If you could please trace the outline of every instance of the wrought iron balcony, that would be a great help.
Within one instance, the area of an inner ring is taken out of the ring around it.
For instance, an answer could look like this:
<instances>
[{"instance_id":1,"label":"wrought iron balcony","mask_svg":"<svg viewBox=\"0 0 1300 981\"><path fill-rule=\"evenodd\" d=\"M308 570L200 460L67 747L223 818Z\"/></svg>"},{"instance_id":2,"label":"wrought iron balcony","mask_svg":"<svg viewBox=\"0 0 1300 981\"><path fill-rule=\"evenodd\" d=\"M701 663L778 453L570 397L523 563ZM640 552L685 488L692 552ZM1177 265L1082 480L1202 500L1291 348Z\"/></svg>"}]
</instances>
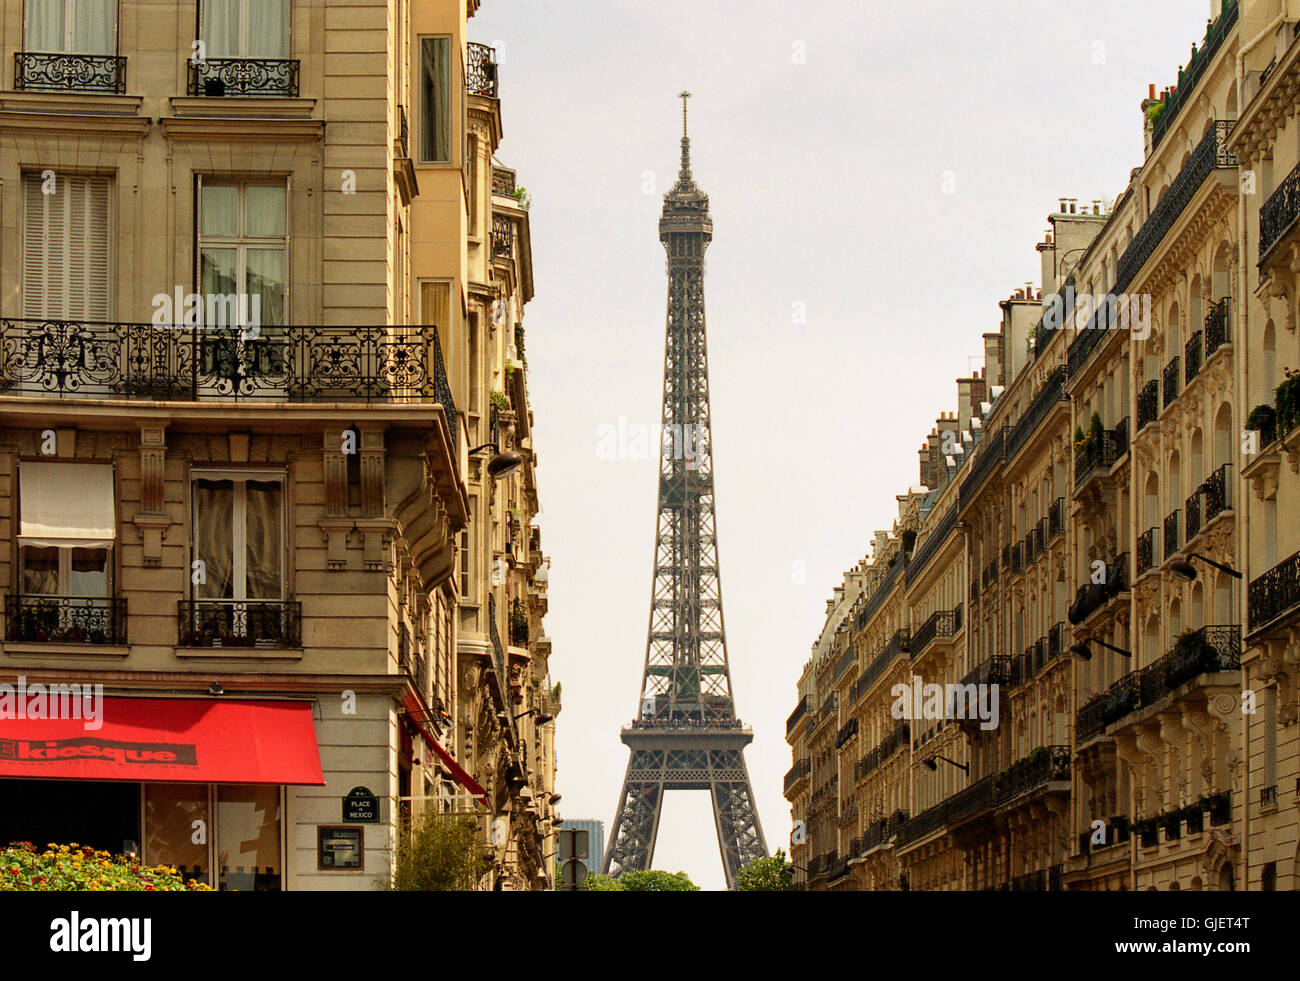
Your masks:
<instances>
[{"instance_id":1,"label":"wrought iron balcony","mask_svg":"<svg viewBox=\"0 0 1300 981\"><path fill-rule=\"evenodd\" d=\"M1248 589L1248 630L1253 633L1267 627L1300 607L1300 552L1297 552L1250 582Z\"/></svg>"},{"instance_id":2,"label":"wrought iron balcony","mask_svg":"<svg viewBox=\"0 0 1300 981\"><path fill-rule=\"evenodd\" d=\"M498 68L494 48L487 45L470 42L467 47L466 87L469 94L494 98L498 98Z\"/></svg>"},{"instance_id":3,"label":"wrought iron balcony","mask_svg":"<svg viewBox=\"0 0 1300 981\"><path fill-rule=\"evenodd\" d=\"M1165 367L1163 374L1163 407L1168 408L1179 395L1180 367L1180 356L1174 355Z\"/></svg>"},{"instance_id":4,"label":"wrought iron balcony","mask_svg":"<svg viewBox=\"0 0 1300 981\"><path fill-rule=\"evenodd\" d=\"M1114 564L1107 564L1104 581L1100 583L1089 582L1079 587L1074 600L1068 612L1068 619L1071 624L1076 626L1084 622L1094 613L1108 604L1129 587L1128 562L1128 553L1123 553L1116 558Z\"/></svg>"},{"instance_id":5,"label":"wrought iron balcony","mask_svg":"<svg viewBox=\"0 0 1300 981\"><path fill-rule=\"evenodd\" d=\"M1199 81L1238 19L1238 0L1224 0L1220 16L1207 26L1206 34L1199 50L1193 45L1191 57L1186 67L1179 70L1176 84L1168 96L1164 109L1152 127L1152 146L1153 152L1173 126L1183 107L1191 100Z\"/></svg>"},{"instance_id":6,"label":"wrought iron balcony","mask_svg":"<svg viewBox=\"0 0 1300 981\"><path fill-rule=\"evenodd\" d=\"M1075 453L1075 489L1076 495L1092 476L1099 474L1105 475L1120 457L1119 444L1114 430L1090 435Z\"/></svg>"},{"instance_id":7,"label":"wrought iron balcony","mask_svg":"<svg viewBox=\"0 0 1300 981\"><path fill-rule=\"evenodd\" d=\"M1065 529L1065 499L1061 497L1054 500L1050 506L1048 517L1048 540L1054 538L1058 535L1063 534Z\"/></svg>"},{"instance_id":8,"label":"wrought iron balcony","mask_svg":"<svg viewBox=\"0 0 1300 981\"><path fill-rule=\"evenodd\" d=\"M1261 265L1280 240L1293 228L1300 213L1300 166L1296 166L1265 202L1260 209L1259 261Z\"/></svg>"},{"instance_id":9,"label":"wrought iron balcony","mask_svg":"<svg viewBox=\"0 0 1300 981\"><path fill-rule=\"evenodd\" d=\"M998 774L995 784L995 800L1000 804L1014 799L1052 782L1067 781L1071 780L1071 747L1060 745L1036 748L1027 756Z\"/></svg>"},{"instance_id":10,"label":"wrought iron balcony","mask_svg":"<svg viewBox=\"0 0 1300 981\"><path fill-rule=\"evenodd\" d=\"M957 523L958 505L954 503L931 530L921 545L917 547L905 564L905 579L910 582L921 573L954 531Z\"/></svg>"},{"instance_id":11,"label":"wrought iron balcony","mask_svg":"<svg viewBox=\"0 0 1300 981\"><path fill-rule=\"evenodd\" d=\"M809 696L805 695L800 700L787 720L787 728L786 726L787 737L794 730L798 723L806 714L808 710L810 701Z\"/></svg>"},{"instance_id":12,"label":"wrought iron balcony","mask_svg":"<svg viewBox=\"0 0 1300 981\"><path fill-rule=\"evenodd\" d=\"M509 259L513 257L514 228L510 217L502 214L494 214L492 222L492 255L494 259L499 258Z\"/></svg>"},{"instance_id":13,"label":"wrought iron balcony","mask_svg":"<svg viewBox=\"0 0 1300 981\"><path fill-rule=\"evenodd\" d=\"M127 641L127 611L125 599L117 597L70 597L10 594L6 598L5 640L9 642L110 645L125 645Z\"/></svg>"},{"instance_id":14,"label":"wrought iron balcony","mask_svg":"<svg viewBox=\"0 0 1300 981\"><path fill-rule=\"evenodd\" d=\"M1115 457L1117 461L1129 450L1129 417L1124 417L1115 427L1113 431L1113 438L1115 449Z\"/></svg>"},{"instance_id":15,"label":"wrought iron balcony","mask_svg":"<svg viewBox=\"0 0 1300 981\"><path fill-rule=\"evenodd\" d=\"M1231 302L1230 297L1225 297L1211 305L1205 322L1204 333L1204 357L1207 361L1219 348L1231 340Z\"/></svg>"},{"instance_id":16,"label":"wrought iron balcony","mask_svg":"<svg viewBox=\"0 0 1300 981\"><path fill-rule=\"evenodd\" d=\"M188 94L192 96L219 97L269 97L296 98L299 93L299 77L300 61L295 59L249 58L209 58L202 61L190 60Z\"/></svg>"},{"instance_id":17,"label":"wrought iron balcony","mask_svg":"<svg viewBox=\"0 0 1300 981\"><path fill-rule=\"evenodd\" d=\"M1195 376L1199 374L1201 366L1203 331L1197 330L1187 342L1184 349L1184 379L1185 385L1191 383Z\"/></svg>"},{"instance_id":18,"label":"wrought iron balcony","mask_svg":"<svg viewBox=\"0 0 1300 981\"><path fill-rule=\"evenodd\" d=\"M125 90L126 58L122 56L66 53L33 52L15 51L14 90L54 92L89 92L122 94Z\"/></svg>"},{"instance_id":19,"label":"wrought iron balcony","mask_svg":"<svg viewBox=\"0 0 1300 981\"><path fill-rule=\"evenodd\" d=\"M1203 488L1199 487L1185 500L1185 527L1186 543L1190 544L1200 532L1201 526Z\"/></svg>"},{"instance_id":20,"label":"wrought iron balcony","mask_svg":"<svg viewBox=\"0 0 1300 981\"><path fill-rule=\"evenodd\" d=\"M1176 509L1165 517L1163 525L1163 559L1167 561L1174 556L1182 545L1179 533L1179 526L1180 510Z\"/></svg>"},{"instance_id":21,"label":"wrought iron balcony","mask_svg":"<svg viewBox=\"0 0 1300 981\"><path fill-rule=\"evenodd\" d=\"M1159 529L1153 527L1142 533L1137 540L1136 555L1136 575L1140 577L1155 566L1156 553L1156 539Z\"/></svg>"},{"instance_id":22,"label":"wrought iron balcony","mask_svg":"<svg viewBox=\"0 0 1300 981\"><path fill-rule=\"evenodd\" d=\"M515 196L517 172L513 170L501 167L494 167L492 171L492 194L496 196L511 197Z\"/></svg>"},{"instance_id":23,"label":"wrought iron balcony","mask_svg":"<svg viewBox=\"0 0 1300 981\"><path fill-rule=\"evenodd\" d=\"M963 506L974 497L984 482L1002 462L1004 458L1004 429L999 429L994 436L985 436L975 449L976 458L971 465L971 469L959 489L959 502Z\"/></svg>"},{"instance_id":24,"label":"wrought iron balcony","mask_svg":"<svg viewBox=\"0 0 1300 981\"><path fill-rule=\"evenodd\" d=\"M850 643L845 650L836 661L832 671L832 684L838 683L847 671L855 664L857 657L857 651L855 645Z\"/></svg>"},{"instance_id":25,"label":"wrought iron balcony","mask_svg":"<svg viewBox=\"0 0 1300 981\"><path fill-rule=\"evenodd\" d=\"M1208 477L1202 487L1205 503L1204 523L1208 524L1225 511L1232 507L1232 485L1228 475L1232 464L1224 464Z\"/></svg>"},{"instance_id":26,"label":"wrought iron balcony","mask_svg":"<svg viewBox=\"0 0 1300 981\"><path fill-rule=\"evenodd\" d=\"M859 721L857 716L852 716L838 731L836 742L836 750L840 749L847 743L857 735L859 727Z\"/></svg>"},{"instance_id":27,"label":"wrought iron balcony","mask_svg":"<svg viewBox=\"0 0 1300 981\"><path fill-rule=\"evenodd\" d=\"M1065 370L1063 365L1058 365L1049 372L1038 392L1012 429L1007 439L1006 458L1011 459L1029 440L1056 406L1068 404L1069 400L1063 389Z\"/></svg>"},{"instance_id":28,"label":"wrought iron balcony","mask_svg":"<svg viewBox=\"0 0 1300 981\"><path fill-rule=\"evenodd\" d=\"M875 747L855 763L855 780L859 781L864 779L892 757L898 750L907 746L910 740L910 722L902 721Z\"/></svg>"},{"instance_id":29,"label":"wrought iron balcony","mask_svg":"<svg viewBox=\"0 0 1300 981\"><path fill-rule=\"evenodd\" d=\"M914 660L937 638L948 638L956 634L961 629L962 615L962 607L959 603L953 610L933 612L913 637L910 646L910 656Z\"/></svg>"},{"instance_id":30,"label":"wrought iron balcony","mask_svg":"<svg viewBox=\"0 0 1300 981\"><path fill-rule=\"evenodd\" d=\"M301 603L294 601L248 600L198 600L178 602L178 646L196 648L251 648L294 649L301 647Z\"/></svg>"},{"instance_id":31,"label":"wrought iron balcony","mask_svg":"<svg viewBox=\"0 0 1300 981\"><path fill-rule=\"evenodd\" d=\"M1159 382L1155 379L1150 379L1138 393L1137 404L1138 411L1137 422L1137 427L1139 431L1157 419L1160 413L1159 390Z\"/></svg>"},{"instance_id":32,"label":"wrought iron balcony","mask_svg":"<svg viewBox=\"0 0 1300 981\"><path fill-rule=\"evenodd\" d=\"M409 158L409 130L407 113L405 106L397 105L399 132L399 143L402 158Z\"/></svg>"},{"instance_id":33,"label":"wrought iron balcony","mask_svg":"<svg viewBox=\"0 0 1300 981\"><path fill-rule=\"evenodd\" d=\"M794 786L803 778L807 777L811 770L810 758L804 757L797 761L786 774L784 780L784 791L788 792Z\"/></svg>"},{"instance_id":34,"label":"wrought iron balcony","mask_svg":"<svg viewBox=\"0 0 1300 981\"><path fill-rule=\"evenodd\" d=\"M163 401L253 400L355 402L409 402L433 399L444 406L453 435L456 416L436 328L399 326L261 327L254 337L252 328L0 319L0 395L30 395L62 399L79 397Z\"/></svg>"}]
</instances>

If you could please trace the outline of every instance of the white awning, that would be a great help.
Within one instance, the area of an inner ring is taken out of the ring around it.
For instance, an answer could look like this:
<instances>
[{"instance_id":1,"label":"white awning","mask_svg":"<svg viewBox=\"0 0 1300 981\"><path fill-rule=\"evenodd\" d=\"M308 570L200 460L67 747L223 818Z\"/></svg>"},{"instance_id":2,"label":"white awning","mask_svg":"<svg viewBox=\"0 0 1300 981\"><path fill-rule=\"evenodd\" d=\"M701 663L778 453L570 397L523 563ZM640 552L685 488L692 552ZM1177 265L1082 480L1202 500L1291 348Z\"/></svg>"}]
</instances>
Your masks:
<instances>
[{"instance_id":1,"label":"white awning","mask_svg":"<svg viewBox=\"0 0 1300 981\"><path fill-rule=\"evenodd\" d=\"M114 478L112 465L23 461L20 465L20 541L26 545L99 547L112 546L116 536Z\"/></svg>"}]
</instances>

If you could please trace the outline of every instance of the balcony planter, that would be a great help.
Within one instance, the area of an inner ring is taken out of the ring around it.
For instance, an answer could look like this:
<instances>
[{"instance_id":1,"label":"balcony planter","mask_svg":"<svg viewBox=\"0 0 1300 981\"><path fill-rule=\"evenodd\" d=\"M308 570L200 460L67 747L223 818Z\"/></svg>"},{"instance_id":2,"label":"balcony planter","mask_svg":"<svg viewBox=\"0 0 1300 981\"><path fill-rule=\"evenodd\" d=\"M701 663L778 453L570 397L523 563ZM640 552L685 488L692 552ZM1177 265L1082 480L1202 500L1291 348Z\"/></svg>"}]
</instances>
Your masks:
<instances>
[{"instance_id":1,"label":"balcony planter","mask_svg":"<svg viewBox=\"0 0 1300 981\"><path fill-rule=\"evenodd\" d=\"M1198 676L1214 663L1216 652L1206 641L1204 631L1184 631L1176 641L1167 667L1165 684L1167 690L1171 690L1186 681Z\"/></svg>"},{"instance_id":2,"label":"balcony planter","mask_svg":"<svg viewBox=\"0 0 1300 981\"><path fill-rule=\"evenodd\" d=\"M1220 792L1208 797L1208 809L1210 813L1210 822L1213 827L1229 823L1231 819L1231 795L1227 792Z\"/></svg>"},{"instance_id":3,"label":"balcony planter","mask_svg":"<svg viewBox=\"0 0 1300 981\"><path fill-rule=\"evenodd\" d=\"M1246 429L1255 431L1260 433L1260 447L1270 444L1276 437L1277 429L1277 413L1271 405L1261 404L1252 409L1246 420Z\"/></svg>"},{"instance_id":4,"label":"balcony planter","mask_svg":"<svg viewBox=\"0 0 1300 981\"><path fill-rule=\"evenodd\" d=\"M1176 810L1171 812L1164 816L1161 822L1165 832L1165 839L1167 842L1181 839L1181 812Z\"/></svg>"},{"instance_id":5,"label":"balcony planter","mask_svg":"<svg viewBox=\"0 0 1300 981\"><path fill-rule=\"evenodd\" d=\"M1145 848L1158 846L1158 825L1156 819L1149 818L1134 822L1132 829L1133 833L1139 836L1141 847Z\"/></svg>"},{"instance_id":6,"label":"balcony planter","mask_svg":"<svg viewBox=\"0 0 1300 981\"><path fill-rule=\"evenodd\" d=\"M1300 423L1300 369L1283 369L1288 379L1275 388L1277 429L1278 434L1284 436Z\"/></svg>"},{"instance_id":7,"label":"balcony planter","mask_svg":"<svg viewBox=\"0 0 1300 981\"><path fill-rule=\"evenodd\" d=\"M1182 817L1186 822L1187 828L1187 832L1189 835L1202 833L1204 826L1204 812L1198 804L1194 804L1184 808L1181 813Z\"/></svg>"}]
</instances>

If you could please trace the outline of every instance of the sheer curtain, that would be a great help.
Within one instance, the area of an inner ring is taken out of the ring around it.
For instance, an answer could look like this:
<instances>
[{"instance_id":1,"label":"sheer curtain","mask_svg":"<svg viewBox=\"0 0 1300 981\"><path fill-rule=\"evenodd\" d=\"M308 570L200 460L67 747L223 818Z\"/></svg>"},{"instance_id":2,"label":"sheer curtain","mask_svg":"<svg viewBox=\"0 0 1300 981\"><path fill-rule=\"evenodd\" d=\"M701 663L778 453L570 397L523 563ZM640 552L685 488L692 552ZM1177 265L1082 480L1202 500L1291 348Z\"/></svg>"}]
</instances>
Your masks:
<instances>
[{"instance_id":1,"label":"sheer curtain","mask_svg":"<svg viewBox=\"0 0 1300 981\"><path fill-rule=\"evenodd\" d=\"M205 53L207 58L228 58L241 56L239 41L240 31L240 12L241 0L201 0L201 39L205 44Z\"/></svg>"},{"instance_id":2,"label":"sheer curtain","mask_svg":"<svg viewBox=\"0 0 1300 981\"><path fill-rule=\"evenodd\" d=\"M62 52L65 45L65 15L67 0L25 0L25 26L24 49L28 51L47 52Z\"/></svg>"},{"instance_id":3,"label":"sheer curtain","mask_svg":"<svg viewBox=\"0 0 1300 981\"><path fill-rule=\"evenodd\" d=\"M289 54L289 0L246 0L248 15L248 25L246 57L255 58L287 58Z\"/></svg>"},{"instance_id":4,"label":"sheer curtain","mask_svg":"<svg viewBox=\"0 0 1300 981\"><path fill-rule=\"evenodd\" d=\"M248 599L281 599L283 595L281 585L281 486L279 482L250 481L246 482L247 494L247 546L246 595Z\"/></svg>"},{"instance_id":5,"label":"sheer curtain","mask_svg":"<svg viewBox=\"0 0 1300 981\"><path fill-rule=\"evenodd\" d=\"M196 545L199 559L205 564L205 580L197 584L197 596L201 599L234 599L233 582L233 511L234 483L228 480L198 480L195 487Z\"/></svg>"},{"instance_id":6,"label":"sheer curtain","mask_svg":"<svg viewBox=\"0 0 1300 981\"><path fill-rule=\"evenodd\" d=\"M448 68L450 41L446 38L427 38L422 41L423 123L423 160L439 162L450 162L450 89Z\"/></svg>"},{"instance_id":7,"label":"sheer curtain","mask_svg":"<svg viewBox=\"0 0 1300 981\"><path fill-rule=\"evenodd\" d=\"M117 0L74 0L72 11L72 52L90 54L113 54L116 49L115 28Z\"/></svg>"}]
</instances>

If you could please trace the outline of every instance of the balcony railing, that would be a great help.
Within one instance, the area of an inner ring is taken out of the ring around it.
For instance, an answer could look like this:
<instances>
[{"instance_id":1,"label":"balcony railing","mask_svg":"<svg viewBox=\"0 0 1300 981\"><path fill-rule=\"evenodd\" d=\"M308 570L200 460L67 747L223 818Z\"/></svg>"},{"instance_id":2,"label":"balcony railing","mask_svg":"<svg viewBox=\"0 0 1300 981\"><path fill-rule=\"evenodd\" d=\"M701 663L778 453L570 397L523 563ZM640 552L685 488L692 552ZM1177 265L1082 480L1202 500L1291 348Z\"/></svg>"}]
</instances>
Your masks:
<instances>
[{"instance_id":1,"label":"balcony railing","mask_svg":"<svg viewBox=\"0 0 1300 981\"><path fill-rule=\"evenodd\" d=\"M466 85L469 94L494 98L498 98L498 69L494 48L478 43L467 43Z\"/></svg>"},{"instance_id":2,"label":"balcony railing","mask_svg":"<svg viewBox=\"0 0 1300 981\"><path fill-rule=\"evenodd\" d=\"M1114 564L1107 564L1104 580L1099 583L1089 582L1079 588L1068 613L1068 619L1071 624L1076 626L1084 622L1095 612L1108 604L1121 593L1127 590L1129 585L1128 566L1128 553L1123 553L1117 557Z\"/></svg>"},{"instance_id":3,"label":"balcony railing","mask_svg":"<svg viewBox=\"0 0 1300 981\"><path fill-rule=\"evenodd\" d=\"M1300 166L1296 166L1260 208L1259 260L1261 264L1274 247L1295 224L1300 212Z\"/></svg>"},{"instance_id":4,"label":"balcony railing","mask_svg":"<svg viewBox=\"0 0 1300 981\"><path fill-rule=\"evenodd\" d=\"M1197 330L1186 343L1184 350L1184 378L1185 384L1190 384L1194 377L1199 374L1201 366L1203 331Z\"/></svg>"},{"instance_id":5,"label":"balcony railing","mask_svg":"<svg viewBox=\"0 0 1300 981\"><path fill-rule=\"evenodd\" d=\"M788 792L799 780L809 775L811 768L810 758L805 757L797 761L786 774L784 780L784 791Z\"/></svg>"},{"instance_id":6,"label":"balcony railing","mask_svg":"<svg viewBox=\"0 0 1300 981\"><path fill-rule=\"evenodd\" d=\"M410 158L409 147L409 130L407 113L405 106L398 105L399 143L402 158Z\"/></svg>"},{"instance_id":7,"label":"balcony railing","mask_svg":"<svg viewBox=\"0 0 1300 981\"><path fill-rule=\"evenodd\" d=\"M1202 512L1202 499L1203 488L1199 487L1185 500L1185 531L1186 543L1190 544L1199 533L1201 528Z\"/></svg>"},{"instance_id":8,"label":"balcony railing","mask_svg":"<svg viewBox=\"0 0 1300 981\"><path fill-rule=\"evenodd\" d=\"M294 601L244 600L197 600L178 603L178 646L196 648L246 648L295 649L301 647L301 603Z\"/></svg>"},{"instance_id":9,"label":"balcony railing","mask_svg":"<svg viewBox=\"0 0 1300 981\"><path fill-rule=\"evenodd\" d=\"M1180 357L1176 354L1166 365L1163 374L1163 407L1168 408L1179 395L1180 368Z\"/></svg>"},{"instance_id":10,"label":"balcony railing","mask_svg":"<svg viewBox=\"0 0 1300 981\"><path fill-rule=\"evenodd\" d=\"M1217 350L1231 339L1231 302L1229 297L1224 297L1212 305L1207 316L1204 329L1204 356L1207 361Z\"/></svg>"},{"instance_id":11,"label":"balcony railing","mask_svg":"<svg viewBox=\"0 0 1300 981\"><path fill-rule=\"evenodd\" d=\"M856 648L853 644L849 644L847 648L836 661L832 673L832 684L837 683L854 664L857 658L857 652Z\"/></svg>"},{"instance_id":12,"label":"balcony railing","mask_svg":"<svg viewBox=\"0 0 1300 981\"><path fill-rule=\"evenodd\" d=\"M1163 525L1163 560L1168 561L1181 548L1182 544L1179 534L1179 526L1180 510L1176 509L1165 517Z\"/></svg>"},{"instance_id":13,"label":"balcony railing","mask_svg":"<svg viewBox=\"0 0 1300 981\"><path fill-rule=\"evenodd\" d=\"M109 55L15 51L14 89L21 90L55 92L89 92L122 94L125 90L126 57Z\"/></svg>"},{"instance_id":14,"label":"balcony railing","mask_svg":"<svg viewBox=\"0 0 1300 981\"><path fill-rule=\"evenodd\" d=\"M949 538L957 523L958 506L954 503L933 528L922 543L906 562L905 579L910 582L921 572Z\"/></svg>"},{"instance_id":15,"label":"balcony railing","mask_svg":"<svg viewBox=\"0 0 1300 981\"><path fill-rule=\"evenodd\" d=\"M1060 744L1047 747L1040 747L999 774L996 781L995 796L998 803L1004 803L1051 782L1067 781L1071 779L1071 748Z\"/></svg>"},{"instance_id":16,"label":"balcony railing","mask_svg":"<svg viewBox=\"0 0 1300 981\"><path fill-rule=\"evenodd\" d=\"M509 216L500 214L494 214L492 224L492 257L510 259L513 255L513 242L514 232L513 223Z\"/></svg>"},{"instance_id":17,"label":"balcony railing","mask_svg":"<svg viewBox=\"0 0 1300 981\"><path fill-rule=\"evenodd\" d=\"M872 773L881 765L889 760L897 750L908 745L910 738L910 724L906 720L897 724L893 730L875 747L855 763L855 780L860 781Z\"/></svg>"},{"instance_id":18,"label":"balcony railing","mask_svg":"<svg viewBox=\"0 0 1300 981\"><path fill-rule=\"evenodd\" d=\"M1138 537L1136 549L1136 575L1140 577L1155 566L1157 552L1156 545L1156 539L1159 529L1153 527L1145 531Z\"/></svg>"},{"instance_id":19,"label":"balcony railing","mask_svg":"<svg viewBox=\"0 0 1300 981\"><path fill-rule=\"evenodd\" d=\"M1229 475L1231 464L1224 464L1207 478L1202 488L1204 493L1205 507L1204 522L1208 524L1225 511L1232 507L1231 493L1232 487Z\"/></svg>"},{"instance_id":20,"label":"balcony railing","mask_svg":"<svg viewBox=\"0 0 1300 981\"><path fill-rule=\"evenodd\" d=\"M857 735L859 727L859 721L857 716L852 716L840 729L837 734L836 747L837 751Z\"/></svg>"},{"instance_id":21,"label":"balcony railing","mask_svg":"<svg viewBox=\"0 0 1300 981\"><path fill-rule=\"evenodd\" d=\"M1007 438L1006 458L1011 459L1026 444L1055 406L1068 403L1069 399L1064 393L1063 384L1065 375L1064 366L1058 365L1049 372L1042 386L1011 431Z\"/></svg>"},{"instance_id":22,"label":"balcony railing","mask_svg":"<svg viewBox=\"0 0 1300 981\"><path fill-rule=\"evenodd\" d=\"M209 58L202 61L190 60L188 95L211 97L269 97L296 98L299 93L300 62L295 59L247 58Z\"/></svg>"},{"instance_id":23,"label":"balcony railing","mask_svg":"<svg viewBox=\"0 0 1300 981\"><path fill-rule=\"evenodd\" d=\"M903 571L904 565L901 554L897 554L891 561L883 576L878 580L871 594L860 606L854 616L855 627L860 630L867 624L887 599Z\"/></svg>"},{"instance_id":24,"label":"balcony railing","mask_svg":"<svg viewBox=\"0 0 1300 981\"><path fill-rule=\"evenodd\" d=\"M1129 450L1129 417L1124 417L1115 427L1113 431L1114 451L1116 460L1122 457Z\"/></svg>"},{"instance_id":25,"label":"balcony railing","mask_svg":"<svg viewBox=\"0 0 1300 981\"><path fill-rule=\"evenodd\" d=\"M1164 110L1152 126L1152 150L1158 147L1164 136L1172 127L1181 111L1194 94L1198 82L1222 45L1238 18L1238 0L1224 0L1220 16L1213 22L1207 25L1207 31L1199 50L1193 45L1191 58L1185 68L1180 68L1176 84L1168 96Z\"/></svg>"},{"instance_id":26,"label":"balcony railing","mask_svg":"<svg viewBox=\"0 0 1300 981\"><path fill-rule=\"evenodd\" d=\"M1150 379L1139 392L1137 400L1137 427L1139 431L1157 419L1160 413L1159 390L1159 382L1155 379Z\"/></svg>"},{"instance_id":27,"label":"balcony railing","mask_svg":"<svg viewBox=\"0 0 1300 981\"><path fill-rule=\"evenodd\" d=\"M959 502L963 506L974 497L984 482L991 474L995 468L1001 465L1004 457L1004 429L999 429L995 436L985 436L983 440L976 448L977 459L973 463L971 470L959 489Z\"/></svg>"},{"instance_id":28,"label":"balcony railing","mask_svg":"<svg viewBox=\"0 0 1300 981\"><path fill-rule=\"evenodd\" d=\"M64 597L44 595L11 595L6 596L5 641L11 642L110 645L125 645L127 641L127 611L125 598L115 597Z\"/></svg>"},{"instance_id":29,"label":"balcony railing","mask_svg":"<svg viewBox=\"0 0 1300 981\"><path fill-rule=\"evenodd\" d=\"M1075 488L1077 493L1091 476L1099 472L1108 473L1111 466L1119 459L1120 453L1115 431L1104 431L1089 436L1075 454Z\"/></svg>"},{"instance_id":30,"label":"balcony railing","mask_svg":"<svg viewBox=\"0 0 1300 981\"><path fill-rule=\"evenodd\" d=\"M1054 500L1050 506L1048 517L1048 538L1050 539L1064 533L1065 527L1065 499L1061 497Z\"/></svg>"},{"instance_id":31,"label":"balcony railing","mask_svg":"<svg viewBox=\"0 0 1300 981\"><path fill-rule=\"evenodd\" d=\"M937 638L950 638L960 630L962 619L962 607L959 603L953 610L933 612L913 637L910 646L910 656L914 660L922 653L929 644Z\"/></svg>"},{"instance_id":32,"label":"balcony railing","mask_svg":"<svg viewBox=\"0 0 1300 981\"><path fill-rule=\"evenodd\" d=\"M787 720L787 728L786 726L787 737L794 730L798 723L807 713L809 706L809 696L805 695L800 700Z\"/></svg>"},{"instance_id":33,"label":"balcony railing","mask_svg":"<svg viewBox=\"0 0 1300 981\"><path fill-rule=\"evenodd\" d=\"M1297 552L1252 581L1248 588L1248 629L1253 633L1266 627L1300 606L1300 552Z\"/></svg>"}]
</instances>

